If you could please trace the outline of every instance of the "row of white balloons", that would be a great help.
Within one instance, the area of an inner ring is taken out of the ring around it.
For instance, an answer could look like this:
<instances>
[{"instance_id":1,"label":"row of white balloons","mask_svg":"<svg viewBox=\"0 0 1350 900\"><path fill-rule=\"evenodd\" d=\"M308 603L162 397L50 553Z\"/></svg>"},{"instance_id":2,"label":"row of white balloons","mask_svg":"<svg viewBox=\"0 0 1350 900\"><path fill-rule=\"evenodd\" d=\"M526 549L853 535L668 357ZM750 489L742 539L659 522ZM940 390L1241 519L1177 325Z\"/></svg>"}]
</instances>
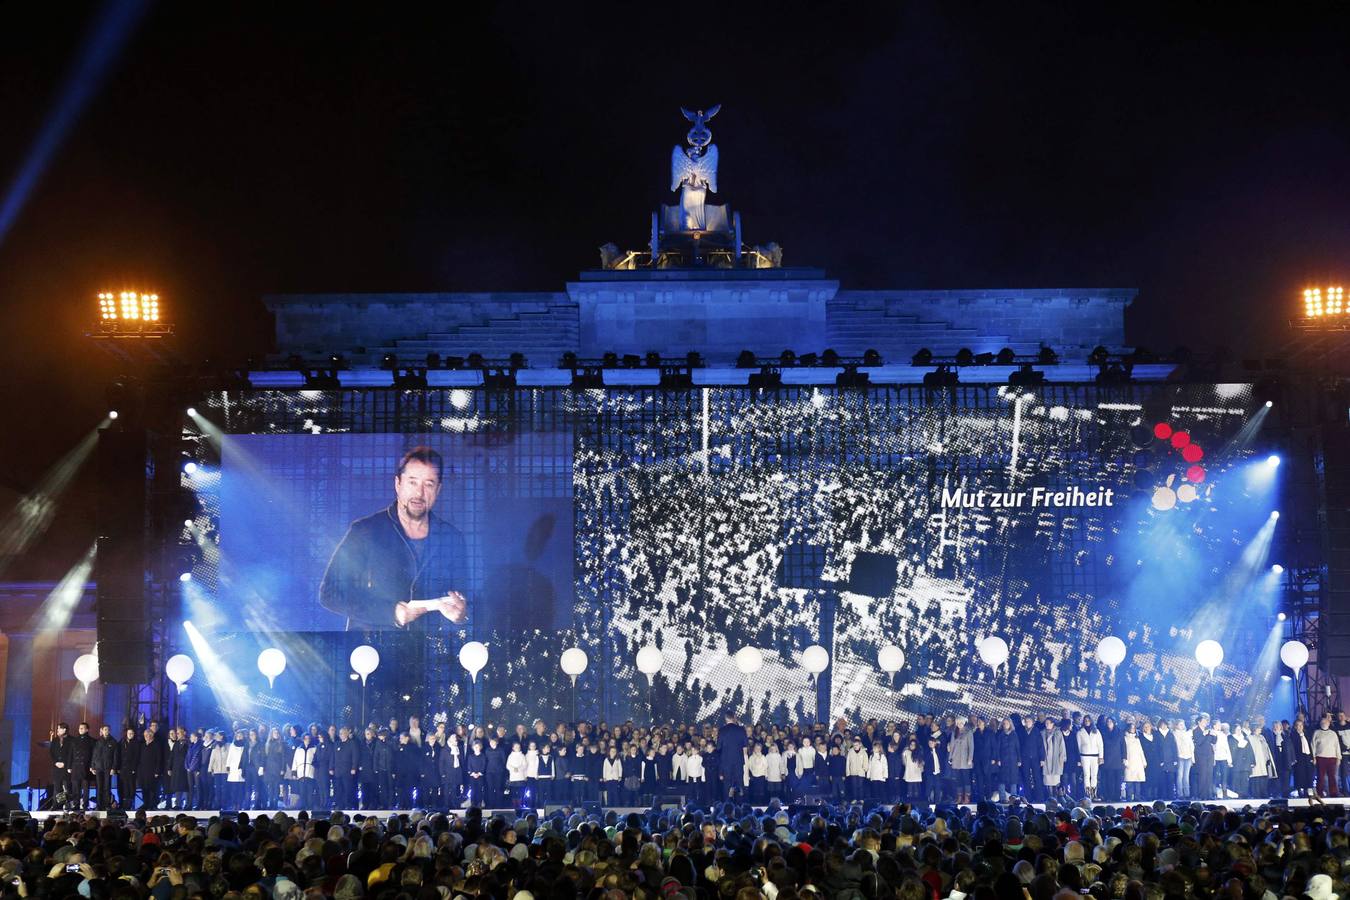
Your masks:
<instances>
[{"instance_id":1,"label":"row of white balloons","mask_svg":"<svg viewBox=\"0 0 1350 900\"><path fill-rule=\"evenodd\" d=\"M818 644L809 646L802 651L800 658L801 665L810 675L817 675L825 671L830 665L830 654L826 648ZM733 662L742 674L749 675L759 671L765 662L761 649L747 645L733 654ZM651 677L662 668L664 658L660 649L652 645L647 645L638 650L635 661L638 671ZM889 674L899 671L903 667L905 658L902 650L893 644L887 644L878 650L877 664L879 669Z\"/></svg>"},{"instance_id":2,"label":"row of white balloons","mask_svg":"<svg viewBox=\"0 0 1350 900\"><path fill-rule=\"evenodd\" d=\"M458 660L474 681L488 661L488 647L481 642L473 641L464 644L459 651ZM977 643L978 654L984 663L994 669L1008 661L1010 651L1005 639L988 635ZM380 661L378 651L370 645L360 645L351 652L349 663L365 685L368 676L376 670ZM1106 636L1099 641L1095 654L1098 661L1114 670L1126 657L1126 644L1117 636ZM180 653L166 661L166 674L181 692L196 671L191 657ZM286 668L286 656L279 648L266 648L257 658L258 669L274 687L275 680ZM1296 673L1309 661L1309 648L1300 640L1288 640L1280 648L1280 660ZM1213 674L1224 658L1224 648L1215 640L1203 640L1196 646L1195 655L1197 662ZM645 645L637 652L635 662L638 671L650 677L661 670L664 662L662 651L654 645ZM818 675L830 665L830 653L821 645L811 645L802 651L800 663L809 674ZM560 657L560 667L573 681L587 669L589 660L584 650L574 647L563 651ZM80 655L74 662L73 673L86 690L99 676L98 656L92 653ZM764 663L763 653L757 647L747 646L737 651L732 658L741 674L749 675L759 671ZM877 667L890 675L903 667L905 658L902 650L892 643L878 649Z\"/></svg>"},{"instance_id":3,"label":"row of white balloons","mask_svg":"<svg viewBox=\"0 0 1350 900\"><path fill-rule=\"evenodd\" d=\"M996 636L988 636L977 642L977 650L982 661L993 669L1006 662L1009 657L1009 648L1004 640ZM1125 658L1127 649L1123 640L1115 636L1105 636L1098 642L1095 655L1098 661L1114 670ZM1198 643L1194 652L1196 661L1213 675L1224 658L1224 649L1218 641L1207 639ZM1309 661L1309 648L1301 641L1292 638L1281 645L1280 656L1282 662L1297 673Z\"/></svg>"}]
</instances>

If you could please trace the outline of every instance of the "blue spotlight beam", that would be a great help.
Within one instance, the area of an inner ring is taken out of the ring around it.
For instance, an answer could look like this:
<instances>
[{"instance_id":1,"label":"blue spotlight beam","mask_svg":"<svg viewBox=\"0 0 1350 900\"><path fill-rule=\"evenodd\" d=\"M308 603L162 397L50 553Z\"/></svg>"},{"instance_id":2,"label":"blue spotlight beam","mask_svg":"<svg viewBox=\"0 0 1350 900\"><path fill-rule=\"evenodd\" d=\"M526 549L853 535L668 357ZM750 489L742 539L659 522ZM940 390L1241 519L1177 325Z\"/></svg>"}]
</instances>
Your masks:
<instances>
[{"instance_id":1,"label":"blue spotlight beam","mask_svg":"<svg viewBox=\"0 0 1350 900\"><path fill-rule=\"evenodd\" d=\"M4 240L70 129L78 120L86 105L103 81L137 23L148 7L148 0L110 0L101 9L85 38L55 102L0 202L0 243Z\"/></svg>"}]
</instances>

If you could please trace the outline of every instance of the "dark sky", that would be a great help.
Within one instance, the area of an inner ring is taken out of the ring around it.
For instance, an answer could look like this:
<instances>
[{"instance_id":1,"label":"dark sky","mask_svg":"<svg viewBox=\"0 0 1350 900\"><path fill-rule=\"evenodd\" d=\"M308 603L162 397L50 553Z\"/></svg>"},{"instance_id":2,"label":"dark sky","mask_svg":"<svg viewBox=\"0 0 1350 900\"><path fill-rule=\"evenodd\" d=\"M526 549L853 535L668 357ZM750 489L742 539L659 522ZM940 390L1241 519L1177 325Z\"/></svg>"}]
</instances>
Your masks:
<instances>
[{"instance_id":1,"label":"dark sky","mask_svg":"<svg viewBox=\"0 0 1350 900\"><path fill-rule=\"evenodd\" d=\"M0 244L0 392L9 419L0 453L0 482L25 489L103 413L103 385L116 369L81 339L101 289L140 285L160 292L189 359L267 350L268 325L258 297L273 291L551 289L596 263L599 243L642 247L650 210L667 195L668 154L687 129L677 107L724 104L711 129L721 151L721 196L743 213L750 242L780 241L790 264L822 266L849 287L1139 287L1130 322L1130 340L1159 349L1223 343L1242 349L1278 348L1302 284L1350 278L1350 17L1329 4L1112 10L1086 4L672 4L601 5L450 3L438 17L410 4L228 6L160 2L142 18ZM32 3L0 6L0 179L17 170L51 111L99 7L61 6L62 15L30 20Z\"/></svg>"}]
</instances>

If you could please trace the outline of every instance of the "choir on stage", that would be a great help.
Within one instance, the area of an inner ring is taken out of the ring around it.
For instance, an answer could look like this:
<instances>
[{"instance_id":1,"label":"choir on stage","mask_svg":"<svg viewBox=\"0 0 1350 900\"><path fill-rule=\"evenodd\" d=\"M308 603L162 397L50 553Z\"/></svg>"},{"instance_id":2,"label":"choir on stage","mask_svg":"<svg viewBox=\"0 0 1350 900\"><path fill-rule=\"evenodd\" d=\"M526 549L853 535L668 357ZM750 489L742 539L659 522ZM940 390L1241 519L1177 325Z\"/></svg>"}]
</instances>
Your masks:
<instances>
[{"instance_id":1,"label":"choir on stage","mask_svg":"<svg viewBox=\"0 0 1350 900\"><path fill-rule=\"evenodd\" d=\"M1058 800L1120 802L1350 795L1350 719L1343 712L1316 720L1219 722L1201 714L1192 720L1075 714L1071 716L918 716L915 721L850 723L742 726L731 717L701 725L644 727L585 723L457 726L424 729L418 717L354 730L340 725L270 725L188 729L141 721L116 738L105 724L95 736L83 722L73 735L64 723L51 734L52 805L106 809L311 809L512 808L599 804L609 808L646 807L662 802L694 804L733 799L761 806L773 798L781 801L954 803Z\"/></svg>"}]
</instances>

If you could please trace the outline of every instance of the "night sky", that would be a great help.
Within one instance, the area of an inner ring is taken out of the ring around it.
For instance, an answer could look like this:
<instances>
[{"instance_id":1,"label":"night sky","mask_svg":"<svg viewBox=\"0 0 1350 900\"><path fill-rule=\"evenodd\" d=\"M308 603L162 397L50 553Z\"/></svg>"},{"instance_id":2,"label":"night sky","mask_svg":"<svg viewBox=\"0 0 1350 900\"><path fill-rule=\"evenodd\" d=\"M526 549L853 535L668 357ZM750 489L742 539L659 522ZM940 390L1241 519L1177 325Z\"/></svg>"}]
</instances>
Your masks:
<instances>
[{"instance_id":1,"label":"night sky","mask_svg":"<svg viewBox=\"0 0 1350 900\"><path fill-rule=\"evenodd\" d=\"M82 339L100 289L157 289L188 360L266 352L270 325L258 299L266 292L555 289L598 260L598 244L643 247L650 212L666 193L670 150L688 128L677 107L723 105L711 128L721 151L720 198L742 212L750 243L780 242L788 264L821 266L848 288L1138 287L1129 338L1156 349L1224 344L1241 351L1279 352L1302 285L1350 279L1350 16L1329 4L1205 8L1180 18L1163 6L1111 15L1077 4L625 4L606 6L447 3L437 18L418 7L375 5L360 14L314 3L224 7L161 3L145 10L0 242L0 398L9 416L0 457L0 484L24 491L103 414L103 386L118 368ZM30 153L103 7L62 6L62 15L30 20L30 3L0 7L0 177L6 185ZM86 478L34 571L59 574L91 541Z\"/></svg>"}]
</instances>

